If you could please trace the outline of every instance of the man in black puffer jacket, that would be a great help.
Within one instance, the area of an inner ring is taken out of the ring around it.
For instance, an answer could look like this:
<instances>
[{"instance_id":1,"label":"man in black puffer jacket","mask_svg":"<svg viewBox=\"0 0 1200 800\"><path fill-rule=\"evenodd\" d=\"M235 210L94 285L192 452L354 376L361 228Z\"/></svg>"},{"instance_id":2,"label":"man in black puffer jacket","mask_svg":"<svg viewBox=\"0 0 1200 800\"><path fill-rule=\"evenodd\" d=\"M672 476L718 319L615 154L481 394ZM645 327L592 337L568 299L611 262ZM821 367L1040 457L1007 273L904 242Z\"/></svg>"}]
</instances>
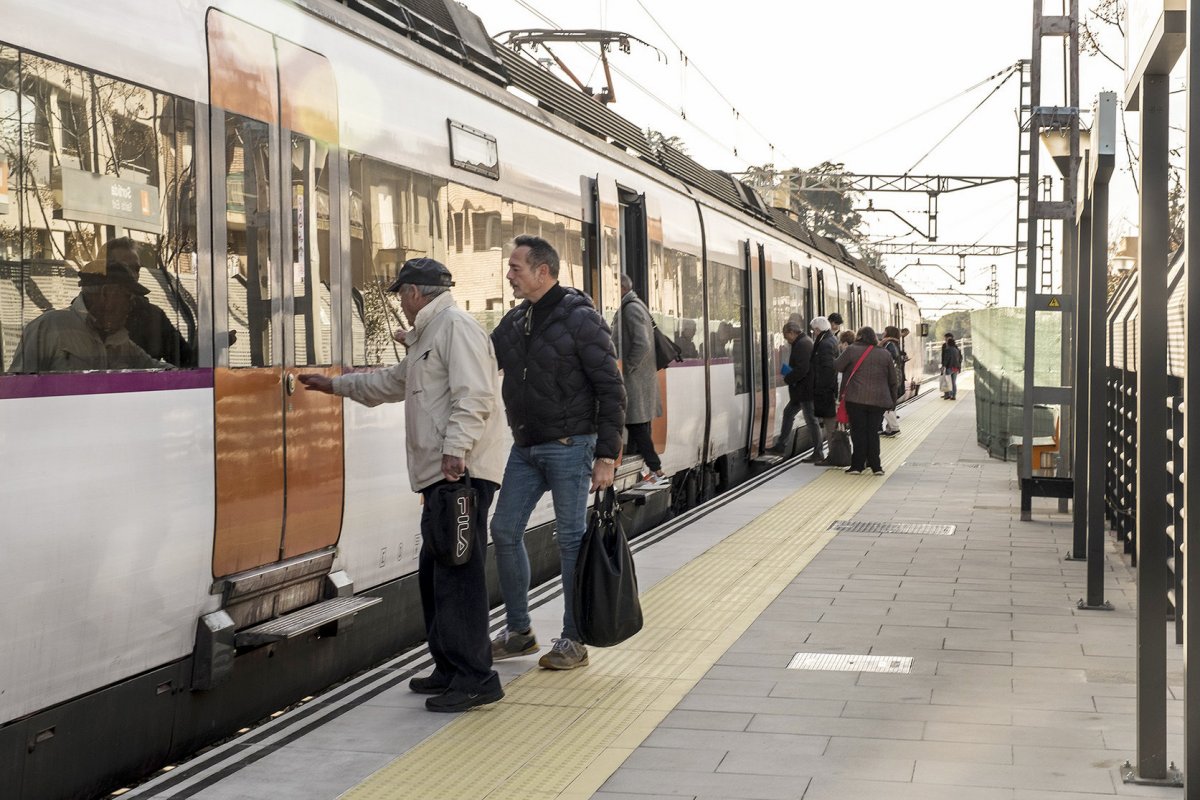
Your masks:
<instances>
[{"instance_id":1,"label":"man in black puffer jacket","mask_svg":"<svg viewBox=\"0 0 1200 800\"><path fill-rule=\"evenodd\" d=\"M533 509L547 490L551 491L556 514L556 534L560 552L565 610L562 636L538 664L546 669L570 669L588 665L588 656L573 620L573 588L575 564L585 528L589 492L611 487L623 437L625 390L609 328L585 293L558 284L559 258L552 245L537 236L517 236L507 277L521 303L504 317L491 336L503 377L503 399L514 439L491 527L499 578L506 607L507 627L491 644L494 661L529 654L538 650L528 611L530 568L523 536Z\"/></svg>"}]
</instances>

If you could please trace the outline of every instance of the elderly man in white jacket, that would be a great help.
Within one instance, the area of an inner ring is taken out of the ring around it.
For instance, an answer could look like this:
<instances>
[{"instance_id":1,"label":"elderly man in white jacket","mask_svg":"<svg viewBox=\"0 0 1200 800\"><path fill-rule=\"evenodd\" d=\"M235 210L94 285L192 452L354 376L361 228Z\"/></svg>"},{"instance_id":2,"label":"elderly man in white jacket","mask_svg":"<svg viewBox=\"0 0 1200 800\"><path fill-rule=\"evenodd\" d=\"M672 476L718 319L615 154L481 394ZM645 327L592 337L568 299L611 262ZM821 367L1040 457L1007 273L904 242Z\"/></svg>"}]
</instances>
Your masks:
<instances>
[{"instance_id":1,"label":"elderly man in white jacket","mask_svg":"<svg viewBox=\"0 0 1200 800\"><path fill-rule=\"evenodd\" d=\"M508 451L503 438L504 416L500 413L498 369L491 339L471 316L458 308L449 291L453 278L445 266L429 257L407 261L388 291L397 293L412 330L396 332L395 338L407 347L407 357L393 367L329 378L311 373L299 377L308 389L344 396L369 406L405 400L407 459L411 488L426 497L421 523L425 543L419 556L419 582L429 645L436 666L431 676L415 678L408 684L414 692L431 694L425 705L430 711L455 712L498 701L504 694L497 674L492 668L485 569L488 509L502 477ZM467 472L477 493L471 559L461 566L447 567L436 561L427 542L432 524L429 499L431 491L440 484L459 481Z\"/></svg>"}]
</instances>

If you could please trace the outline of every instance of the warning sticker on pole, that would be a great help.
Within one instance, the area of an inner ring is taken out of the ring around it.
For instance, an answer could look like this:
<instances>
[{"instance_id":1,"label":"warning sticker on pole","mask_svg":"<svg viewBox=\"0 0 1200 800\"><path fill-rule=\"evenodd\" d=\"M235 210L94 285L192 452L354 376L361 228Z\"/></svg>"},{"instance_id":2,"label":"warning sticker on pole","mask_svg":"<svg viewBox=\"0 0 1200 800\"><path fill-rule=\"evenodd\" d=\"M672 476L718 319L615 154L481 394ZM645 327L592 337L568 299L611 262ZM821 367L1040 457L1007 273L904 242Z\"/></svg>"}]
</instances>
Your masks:
<instances>
[{"instance_id":1,"label":"warning sticker on pole","mask_svg":"<svg viewBox=\"0 0 1200 800\"><path fill-rule=\"evenodd\" d=\"M1052 296L1048 302L1048 308L1060 308L1061 304L1058 297Z\"/></svg>"}]
</instances>

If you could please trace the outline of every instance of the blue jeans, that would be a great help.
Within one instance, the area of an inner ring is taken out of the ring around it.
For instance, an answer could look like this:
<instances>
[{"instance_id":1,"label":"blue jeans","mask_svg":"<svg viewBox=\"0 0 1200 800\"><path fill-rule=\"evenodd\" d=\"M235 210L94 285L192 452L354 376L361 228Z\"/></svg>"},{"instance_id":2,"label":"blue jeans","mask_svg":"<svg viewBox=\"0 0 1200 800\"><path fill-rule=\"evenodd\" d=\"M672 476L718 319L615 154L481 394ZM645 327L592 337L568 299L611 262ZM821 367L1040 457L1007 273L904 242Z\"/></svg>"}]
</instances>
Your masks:
<instances>
[{"instance_id":1,"label":"blue jeans","mask_svg":"<svg viewBox=\"0 0 1200 800\"><path fill-rule=\"evenodd\" d=\"M593 466L596 434L567 437L567 443L556 441L527 447L513 446L507 463L491 528L499 580L506 608L507 626L510 631L523 631L531 627L528 597L531 574L524 536L532 510L547 490L551 492L556 518L556 537L560 552L564 607L563 637L576 641L580 638L573 619L573 590L575 566L586 525L587 506Z\"/></svg>"},{"instance_id":2,"label":"blue jeans","mask_svg":"<svg viewBox=\"0 0 1200 800\"><path fill-rule=\"evenodd\" d=\"M955 370L951 370L950 375L951 376L952 388L950 395L951 399L956 399L957 389L957 376L958 372Z\"/></svg>"}]
</instances>

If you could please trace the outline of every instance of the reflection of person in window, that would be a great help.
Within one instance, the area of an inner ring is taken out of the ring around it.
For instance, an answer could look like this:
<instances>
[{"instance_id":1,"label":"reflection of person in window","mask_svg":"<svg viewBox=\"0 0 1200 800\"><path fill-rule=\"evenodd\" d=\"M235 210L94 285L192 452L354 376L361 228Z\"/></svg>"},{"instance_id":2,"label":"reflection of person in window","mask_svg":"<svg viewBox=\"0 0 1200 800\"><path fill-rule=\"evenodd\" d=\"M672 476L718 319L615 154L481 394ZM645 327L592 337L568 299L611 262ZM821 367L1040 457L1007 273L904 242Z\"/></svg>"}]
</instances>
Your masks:
<instances>
[{"instance_id":1,"label":"reflection of person in window","mask_svg":"<svg viewBox=\"0 0 1200 800\"><path fill-rule=\"evenodd\" d=\"M196 354L191 344L178 330L163 309L149 300L143 287L139 282L138 287L144 291L134 293L133 302L125 326L131 340L153 358L181 367L195 366ZM142 266L152 268L154 257L150 248L127 237L123 237L110 241L102 247L100 258L110 262L115 261L128 265L137 280Z\"/></svg>"},{"instance_id":2,"label":"reflection of person in window","mask_svg":"<svg viewBox=\"0 0 1200 800\"><path fill-rule=\"evenodd\" d=\"M161 369L167 365L148 354L131 339L126 324L137 297L144 297L149 291L137 281L137 261L128 250L110 249L104 258L89 262L80 272L80 293L67 308L48 311L26 325L10 371L16 373L69 372L92 370Z\"/></svg>"},{"instance_id":3,"label":"reflection of person in window","mask_svg":"<svg viewBox=\"0 0 1200 800\"><path fill-rule=\"evenodd\" d=\"M675 340L675 344L680 350L681 357L686 360L699 358L699 352L694 340L697 330L696 321L691 319L683 319L680 331Z\"/></svg>"}]
</instances>

